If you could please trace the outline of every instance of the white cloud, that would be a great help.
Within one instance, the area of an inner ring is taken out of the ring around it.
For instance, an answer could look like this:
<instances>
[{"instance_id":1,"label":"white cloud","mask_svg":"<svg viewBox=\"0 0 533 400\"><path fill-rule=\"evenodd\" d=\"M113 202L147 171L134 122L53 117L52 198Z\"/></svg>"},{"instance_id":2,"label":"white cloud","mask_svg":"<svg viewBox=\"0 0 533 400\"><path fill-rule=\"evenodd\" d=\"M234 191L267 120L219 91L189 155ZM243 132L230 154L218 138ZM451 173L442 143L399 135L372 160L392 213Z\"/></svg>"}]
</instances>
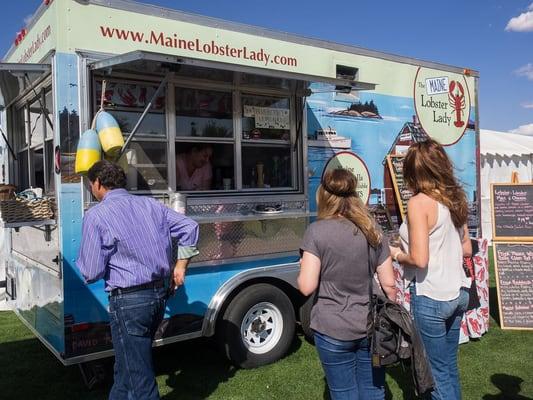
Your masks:
<instances>
[{"instance_id":1,"label":"white cloud","mask_svg":"<svg viewBox=\"0 0 533 400\"><path fill-rule=\"evenodd\" d=\"M525 135L529 136L533 136L533 123L529 123L531 124L522 125L515 129L510 130L509 132L512 133Z\"/></svg>"},{"instance_id":2,"label":"white cloud","mask_svg":"<svg viewBox=\"0 0 533 400\"><path fill-rule=\"evenodd\" d=\"M31 14L27 15L23 20L25 28L30 22L33 16L33 14Z\"/></svg>"},{"instance_id":3,"label":"white cloud","mask_svg":"<svg viewBox=\"0 0 533 400\"><path fill-rule=\"evenodd\" d=\"M529 103L523 103L520 105L524 108L529 109L533 109L533 102Z\"/></svg>"},{"instance_id":4,"label":"white cloud","mask_svg":"<svg viewBox=\"0 0 533 400\"><path fill-rule=\"evenodd\" d=\"M511 31L524 32L533 31L533 3L531 3L528 8L528 11L523 13L516 17L511 18L508 23L505 29L507 31Z\"/></svg>"},{"instance_id":5,"label":"white cloud","mask_svg":"<svg viewBox=\"0 0 533 400\"><path fill-rule=\"evenodd\" d=\"M514 71L515 74L519 76L523 76L530 80L533 80L533 63L529 63L525 65Z\"/></svg>"}]
</instances>

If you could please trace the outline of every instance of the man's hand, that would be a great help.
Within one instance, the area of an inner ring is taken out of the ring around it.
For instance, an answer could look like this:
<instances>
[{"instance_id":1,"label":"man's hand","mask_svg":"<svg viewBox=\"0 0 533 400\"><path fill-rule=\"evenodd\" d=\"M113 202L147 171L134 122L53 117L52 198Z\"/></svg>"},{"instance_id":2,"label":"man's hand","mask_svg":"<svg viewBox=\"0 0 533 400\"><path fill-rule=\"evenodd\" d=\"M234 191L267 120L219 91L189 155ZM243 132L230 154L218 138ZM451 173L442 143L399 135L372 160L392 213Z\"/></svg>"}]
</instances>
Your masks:
<instances>
[{"instance_id":1,"label":"man's hand","mask_svg":"<svg viewBox=\"0 0 533 400\"><path fill-rule=\"evenodd\" d=\"M176 265L173 272L173 281L174 285L176 288L184 284L185 281L186 267L180 266L181 265Z\"/></svg>"},{"instance_id":2,"label":"man's hand","mask_svg":"<svg viewBox=\"0 0 533 400\"><path fill-rule=\"evenodd\" d=\"M189 263L190 259L178 259L176 264L171 274L170 281L169 291L169 295L173 295L177 288L185 283L185 278L187 267Z\"/></svg>"}]
</instances>

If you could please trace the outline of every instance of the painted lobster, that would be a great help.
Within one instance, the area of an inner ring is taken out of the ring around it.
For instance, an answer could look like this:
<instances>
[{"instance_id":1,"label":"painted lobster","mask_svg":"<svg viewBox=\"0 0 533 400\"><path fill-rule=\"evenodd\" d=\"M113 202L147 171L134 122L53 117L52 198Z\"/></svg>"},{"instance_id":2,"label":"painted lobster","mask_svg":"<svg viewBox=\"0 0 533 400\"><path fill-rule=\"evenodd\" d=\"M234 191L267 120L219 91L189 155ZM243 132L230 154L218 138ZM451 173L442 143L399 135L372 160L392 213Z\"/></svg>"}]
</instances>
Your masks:
<instances>
[{"instance_id":1,"label":"painted lobster","mask_svg":"<svg viewBox=\"0 0 533 400\"><path fill-rule=\"evenodd\" d=\"M454 123L455 127L460 127L464 126L465 122L461 118L463 110L466 106L464 94L464 89L460 82L456 81L451 81L449 88L449 102L451 103L453 111L456 116ZM457 92L455 89L457 85Z\"/></svg>"}]
</instances>

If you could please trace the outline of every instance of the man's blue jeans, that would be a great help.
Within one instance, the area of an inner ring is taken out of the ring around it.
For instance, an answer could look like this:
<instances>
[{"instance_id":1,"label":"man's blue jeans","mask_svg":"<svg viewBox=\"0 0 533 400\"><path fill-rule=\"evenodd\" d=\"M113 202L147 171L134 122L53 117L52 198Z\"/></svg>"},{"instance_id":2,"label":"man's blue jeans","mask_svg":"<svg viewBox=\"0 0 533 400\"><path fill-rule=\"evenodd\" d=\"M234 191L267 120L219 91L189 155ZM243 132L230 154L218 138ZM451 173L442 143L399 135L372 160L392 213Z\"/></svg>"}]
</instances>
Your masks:
<instances>
[{"instance_id":1,"label":"man's blue jeans","mask_svg":"<svg viewBox=\"0 0 533 400\"><path fill-rule=\"evenodd\" d=\"M159 399L159 395L153 367L152 354L152 343L154 335L164 315L166 292L166 288L151 288L109 297L109 311L112 340L115 353L114 378L114 383L109 396L109 400L144 400Z\"/></svg>"},{"instance_id":2,"label":"man's blue jeans","mask_svg":"<svg viewBox=\"0 0 533 400\"><path fill-rule=\"evenodd\" d=\"M457 356L460 332L460 328L462 317L468 305L469 297L468 291L462 288L457 299L446 301L438 301L425 296L415 296L414 283L411 287L411 306L415 324L422 338L430 363L436 386L431 395L432 400L461 400L461 391L457 363Z\"/></svg>"},{"instance_id":3,"label":"man's blue jeans","mask_svg":"<svg viewBox=\"0 0 533 400\"><path fill-rule=\"evenodd\" d=\"M315 332L314 337L316 346L326 377L329 389L331 400L384 400L384 390L385 372L384 368L372 368L371 357L367 338L349 341L338 340L322 334Z\"/></svg>"}]
</instances>

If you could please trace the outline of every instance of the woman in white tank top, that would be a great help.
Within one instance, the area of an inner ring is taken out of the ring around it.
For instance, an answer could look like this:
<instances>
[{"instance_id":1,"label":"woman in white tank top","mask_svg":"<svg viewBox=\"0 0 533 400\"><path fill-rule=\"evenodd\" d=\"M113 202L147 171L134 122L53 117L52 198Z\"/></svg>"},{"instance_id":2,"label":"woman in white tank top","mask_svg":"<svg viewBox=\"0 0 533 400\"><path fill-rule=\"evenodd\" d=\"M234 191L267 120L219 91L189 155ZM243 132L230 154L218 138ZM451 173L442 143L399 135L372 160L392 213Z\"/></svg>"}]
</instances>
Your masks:
<instances>
[{"instance_id":1,"label":"woman in white tank top","mask_svg":"<svg viewBox=\"0 0 533 400\"><path fill-rule=\"evenodd\" d=\"M466 225L468 209L466 195L454 176L453 167L442 146L436 141L431 139L410 146L404 161L404 179L409 188L414 194L407 204L407 220L400 228L402 248L391 247L392 258L404 265L404 278L409 285L411 294L411 307L415 323L422 337L431 366L436 386L431 395L432 399L461 400L461 393L457 367L457 355L461 320L468 303L468 288L471 281L466 277L462 267L463 257L471 255L471 246Z\"/></svg>"}]
</instances>

